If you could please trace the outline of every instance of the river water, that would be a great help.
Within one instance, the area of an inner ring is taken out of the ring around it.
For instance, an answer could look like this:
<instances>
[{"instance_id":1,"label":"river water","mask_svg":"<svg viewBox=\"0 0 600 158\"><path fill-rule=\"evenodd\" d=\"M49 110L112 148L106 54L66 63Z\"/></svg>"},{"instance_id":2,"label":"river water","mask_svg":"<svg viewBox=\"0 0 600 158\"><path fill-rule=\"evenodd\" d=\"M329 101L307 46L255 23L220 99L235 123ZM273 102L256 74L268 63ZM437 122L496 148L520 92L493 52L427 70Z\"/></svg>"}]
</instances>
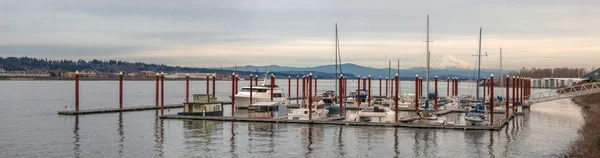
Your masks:
<instances>
[{"instance_id":1,"label":"river water","mask_svg":"<svg viewBox=\"0 0 600 158\"><path fill-rule=\"evenodd\" d=\"M577 136L577 132L583 122L579 107L567 99L535 104L526 114L511 121L509 125L499 131L476 131L348 126L230 122L172 120L158 120L159 111L148 111L72 116L58 116L57 111L74 109L74 81L0 81L0 157L194 157L537 157L558 156ZM118 81L81 81L81 109L118 107ZM124 106L147 105L154 105L154 81L125 81L124 90ZM165 104L182 103L185 97L185 81L165 81ZM217 81L217 97L221 100L226 100L231 93L231 81ZM206 82L202 81L191 81L191 93L205 93ZM402 92L414 92L414 82L402 81ZM319 80L319 89L333 89L334 85L333 81ZM459 94L470 94L471 86L467 83L460 83ZM446 94L445 82L439 84L441 97ZM378 95L378 81L373 82L373 95ZM287 89L287 80L276 81L280 87ZM174 114L182 109L170 109L165 114ZM348 81L349 89L356 89L355 82ZM247 85L249 81L240 81L240 87ZM292 97L295 97L295 86L292 86ZM545 91L537 89L532 92Z\"/></svg>"}]
</instances>

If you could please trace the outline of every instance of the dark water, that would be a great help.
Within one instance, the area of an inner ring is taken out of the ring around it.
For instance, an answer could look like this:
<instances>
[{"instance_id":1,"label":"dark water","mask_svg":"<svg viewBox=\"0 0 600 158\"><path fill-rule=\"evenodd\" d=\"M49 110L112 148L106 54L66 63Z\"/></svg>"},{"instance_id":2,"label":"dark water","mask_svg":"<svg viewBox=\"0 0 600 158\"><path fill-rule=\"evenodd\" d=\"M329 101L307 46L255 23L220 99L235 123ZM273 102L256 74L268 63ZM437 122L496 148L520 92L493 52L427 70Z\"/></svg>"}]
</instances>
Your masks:
<instances>
[{"instance_id":1,"label":"dark water","mask_svg":"<svg viewBox=\"0 0 600 158\"><path fill-rule=\"evenodd\" d=\"M577 135L577 131L583 123L579 108L568 100L561 100L533 105L530 111L514 120L505 128L499 131L474 131L344 126L324 125L286 124L168 120L161 120L157 118L158 111L151 111L75 116L58 116L56 111L73 109L74 94L72 81L0 81L0 157L208 157L414 157L542 157L559 155ZM118 107L118 85L116 81L82 81L81 86L81 109L114 107ZM149 81L125 82L125 106L154 105L154 81ZM184 81L167 81L165 87L165 104L181 103L184 99ZM227 99L230 94L230 82L219 81L217 92L218 99ZM205 82L192 81L192 93L205 93ZM333 88L333 82L319 80L319 89ZM404 82L402 86L404 92L412 92L414 83ZM468 93L469 85L462 83L460 93ZM277 81L281 87L287 88L287 80ZM445 96L445 84L440 84L440 94ZM172 109L166 113L174 114L182 109ZM241 81L240 86L247 85L247 81ZM356 86L349 81L348 86Z\"/></svg>"}]
</instances>

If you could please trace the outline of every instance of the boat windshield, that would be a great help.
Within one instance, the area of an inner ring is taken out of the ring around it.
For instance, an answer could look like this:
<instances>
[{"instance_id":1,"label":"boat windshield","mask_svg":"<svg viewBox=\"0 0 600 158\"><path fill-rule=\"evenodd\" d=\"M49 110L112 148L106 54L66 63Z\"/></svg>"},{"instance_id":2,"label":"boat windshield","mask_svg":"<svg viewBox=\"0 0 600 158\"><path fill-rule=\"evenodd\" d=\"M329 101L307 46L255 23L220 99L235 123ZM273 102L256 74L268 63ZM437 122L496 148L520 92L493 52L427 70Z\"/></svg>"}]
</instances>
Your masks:
<instances>
[{"instance_id":1,"label":"boat windshield","mask_svg":"<svg viewBox=\"0 0 600 158\"><path fill-rule=\"evenodd\" d=\"M252 89L252 92L267 92L267 89ZM250 92L250 88L242 88L241 92Z\"/></svg>"}]
</instances>

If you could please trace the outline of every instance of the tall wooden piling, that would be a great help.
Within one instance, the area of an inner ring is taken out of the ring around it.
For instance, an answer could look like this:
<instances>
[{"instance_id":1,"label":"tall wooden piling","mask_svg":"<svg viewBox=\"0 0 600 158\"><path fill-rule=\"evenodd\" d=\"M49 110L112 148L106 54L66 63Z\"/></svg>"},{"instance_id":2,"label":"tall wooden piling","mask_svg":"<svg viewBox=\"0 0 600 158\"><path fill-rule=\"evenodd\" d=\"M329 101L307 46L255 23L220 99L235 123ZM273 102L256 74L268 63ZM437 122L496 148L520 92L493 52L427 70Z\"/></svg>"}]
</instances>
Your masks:
<instances>
[{"instance_id":1,"label":"tall wooden piling","mask_svg":"<svg viewBox=\"0 0 600 158\"><path fill-rule=\"evenodd\" d=\"M448 97L452 96L450 94L450 79L448 76L447 81L447 97Z\"/></svg>"},{"instance_id":2,"label":"tall wooden piling","mask_svg":"<svg viewBox=\"0 0 600 158\"><path fill-rule=\"evenodd\" d=\"M317 93L317 87L318 89L317 84L318 86L317 81L317 76L315 76L314 79L314 93L313 93L316 97Z\"/></svg>"},{"instance_id":3,"label":"tall wooden piling","mask_svg":"<svg viewBox=\"0 0 600 158\"><path fill-rule=\"evenodd\" d=\"M437 112L438 108L438 77L436 74L434 81L435 79L434 83L435 82L434 88L435 88L434 104L434 110L436 110Z\"/></svg>"},{"instance_id":4,"label":"tall wooden piling","mask_svg":"<svg viewBox=\"0 0 600 158\"><path fill-rule=\"evenodd\" d=\"M297 75L296 80L296 103L299 104L299 75Z\"/></svg>"},{"instance_id":5,"label":"tall wooden piling","mask_svg":"<svg viewBox=\"0 0 600 158\"><path fill-rule=\"evenodd\" d=\"M340 74L339 79L339 84L340 82L338 89L339 87L339 91L340 95L338 95L339 97L338 96L339 106L339 110L340 116L344 116L343 113L343 107L342 109L343 100L341 96L343 96L340 94L343 94L343 78L342 74Z\"/></svg>"},{"instance_id":6,"label":"tall wooden piling","mask_svg":"<svg viewBox=\"0 0 600 158\"><path fill-rule=\"evenodd\" d=\"M288 76L288 99L292 98L291 97L291 76Z\"/></svg>"},{"instance_id":7,"label":"tall wooden piling","mask_svg":"<svg viewBox=\"0 0 600 158\"><path fill-rule=\"evenodd\" d=\"M419 87L419 80L418 73L415 78L415 102L414 100L415 104L415 111L418 112L419 106L419 94L418 96L419 90L418 91ZM397 107L396 109L398 109ZM397 87L397 84L396 85Z\"/></svg>"},{"instance_id":8,"label":"tall wooden piling","mask_svg":"<svg viewBox=\"0 0 600 158\"><path fill-rule=\"evenodd\" d=\"M119 74L119 109L123 109L123 74L121 71Z\"/></svg>"},{"instance_id":9,"label":"tall wooden piling","mask_svg":"<svg viewBox=\"0 0 600 158\"><path fill-rule=\"evenodd\" d=\"M310 73L309 76L309 80L308 87L309 85L308 100L309 116L309 120L312 120L312 73Z\"/></svg>"},{"instance_id":10,"label":"tall wooden piling","mask_svg":"<svg viewBox=\"0 0 600 158\"><path fill-rule=\"evenodd\" d=\"M494 76L492 73L489 81L490 85L489 87L490 95L490 127L493 127L494 125L494 90L493 92L494 86Z\"/></svg>"},{"instance_id":11,"label":"tall wooden piling","mask_svg":"<svg viewBox=\"0 0 600 158\"><path fill-rule=\"evenodd\" d=\"M160 98L161 102L161 116L165 115L164 114L164 77L165 77L163 72L161 72L161 100Z\"/></svg>"},{"instance_id":12,"label":"tall wooden piling","mask_svg":"<svg viewBox=\"0 0 600 158\"><path fill-rule=\"evenodd\" d=\"M379 96L381 99L382 93L382 78L380 75L379 82Z\"/></svg>"},{"instance_id":13,"label":"tall wooden piling","mask_svg":"<svg viewBox=\"0 0 600 158\"><path fill-rule=\"evenodd\" d=\"M357 88L358 86L357 91L356 98L358 106L359 107L360 107L361 101L360 94L361 90L360 86L361 86L360 82L361 80L360 76L358 76L357 85L358 83Z\"/></svg>"},{"instance_id":14,"label":"tall wooden piling","mask_svg":"<svg viewBox=\"0 0 600 158\"><path fill-rule=\"evenodd\" d=\"M385 97L388 98L389 97L388 92L389 91L388 88L388 77L386 77L385 84L385 93L386 91L385 95L386 93Z\"/></svg>"},{"instance_id":15,"label":"tall wooden piling","mask_svg":"<svg viewBox=\"0 0 600 158\"><path fill-rule=\"evenodd\" d=\"M505 103L505 113L506 117L505 120L508 121L509 117L509 116L511 113L509 110L509 99L508 101L509 97L509 75L507 75L505 79L505 84L506 94L504 99Z\"/></svg>"},{"instance_id":16,"label":"tall wooden piling","mask_svg":"<svg viewBox=\"0 0 600 158\"><path fill-rule=\"evenodd\" d=\"M371 82L371 77L372 76L368 75L368 98L367 102L368 106L371 106L371 91L372 93L371 87L372 89Z\"/></svg>"},{"instance_id":17,"label":"tall wooden piling","mask_svg":"<svg viewBox=\"0 0 600 158\"><path fill-rule=\"evenodd\" d=\"M367 90L367 78L365 77L363 77L363 89Z\"/></svg>"},{"instance_id":18,"label":"tall wooden piling","mask_svg":"<svg viewBox=\"0 0 600 158\"><path fill-rule=\"evenodd\" d=\"M516 81L515 76L512 76L512 105L513 115L516 111L516 89L515 91L516 85Z\"/></svg>"},{"instance_id":19,"label":"tall wooden piling","mask_svg":"<svg viewBox=\"0 0 600 158\"><path fill-rule=\"evenodd\" d=\"M517 106L517 108L520 104L520 97L519 86L520 88L519 78L517 75L515 79L516 83L516 89L515 87L516 93L516 104L512 106Z\"/></svg>"},{"instance_id":20,"label":"tall wooden piling","mask_svg":"<svg viewBox=\"0 0 600 158\"><path fill-rule=\"evenodd\" d=\"M213 74L212 83L212 94L213 98L216 98L216 74ZM250 75L250 79L252 78ZM251 86L251 83L250 84Z\"/></svg>"},{"instance_id":21,"label":"tall wooden piling","mask_svg":"<svg viewBox=\"0 0 600 158\"><path fill-rule=\"evenodd\" d=\"M482 104L484 104L486 99L486 92L487 80L484 76L483 81L483 85L484 83L483 88L483 99Z\"/></svg>"},{"instance_id":22,"label":"tall wooden piling","mask_svg":"<svg viewBox=\"0 0 600 158\"><path fill-rule=\"evenodd\" d=\"M79 73L80 72L76 71L75 76L75 108L78 113L79 110Z\"/></svg>"},{"instance_id":23,"label":"tall wooden piling","mask_svg":"<svg viewBox=\"0 0 600 158\"><path fill-rule=\"evenodd\" d=\"M273 101L274 93L273 94L274 84L274 76L275 75L271 74L270 81L270 101Z\"/></svg>"},{"instance_id":24,"label":"tall wooden piling","mask_svg":"<svg viewBox=\"0 0 600 158\"><path fill-rule=\"evenodd\" d=\"M209 88L210 90L209 81L209 76L210 76L208 72L206 75L206 94L207 102L210 102L210 95Z\"/></svg>"},{"instance_id":25,"label":"tall wooden piling","mask_svg":"<svg viewBox=\"0 0 600 158\"><path fill-rule=\"evenodd\" d=\"M156 94L155 99L156 107L160 106L159 105L159 78L160 74L158 73L156 73L156 91L155 96Z\"/></svg>"},{"instance_id":26,"label":"tall wooden piling","mask_svg":"<svg viewBox=\"0 0 600 158\"><path fill-rule=\"evenodd\" d=\"M249 101L250 99L250 105L254 104L253 103L253 96L252 98L253 94L253 83L252 85L253 81L253 76L251 73L249 78L250 80L250 84L249 82L250 86L250 92L249 97L250 95Z\"/></svg>"},{"instance_id":27,"label":"tall wooden piling","mask_svg":"<svg viewBox=\"0 0 600 158\"><path fill-rule=\"evenodd\" d=\"M524 89L524 77L521 77L520 80L521 83L520 84L521 96L519 97L520 101L520 105L524 104L523 103L524 91L523 93Z\"/></svg>"},{"instance_id":28,"label":"tall wooden piling","mask_svg":"<svg viewBox=\"0 0 600 158\"><path fill-rule=\"evenodd\" d=\"M235 73L232 73L231 80L232 81L231 88L232 86L231 93L231 103L232 101L231 108L231 117L235 117L235 90L236 84L235 85L236 80L236 76Z\"/></svg>"},{"instance_id":29,"label":"tall wooden piling","mask_svg":"<svg viewBox=\"0 0 600 158\"><path fill-rule=\"evenodd\" d=\"M185 86L186 84L185 93L186 94L185 101L187 103L189 103L189 74L186 74L186 81Z\"/></svg>"},{"instance_id":30,"label":"tall wooden piling","mask_svg":"<svg viewBox=\"0 0 600 158\"><path fill-rule=\"evenodd\" d=\"M302 80L302 96L303 104L306 105L305 103L307 102L305 102L306 96L306 88L305 84L306 86L306 81L307 79L306 75L303 75Z\"/></svg>"},{"instance_id":31,"label":"tall wooden piling","mask_svg":"<svg viewBox=\"0 0 600 158\"><path fill-rule=\"evenodd\" d=\"M259 85L258 84L258 75L255 75L255 86Z\"/></svg>"},{"instance_id":32,"label":"tall wooden piling","mask_svg":"<svg viewBox=\"0 0 600 158\"><path fill-rule=\"evenodd\" d=\"M455 86L456 84L455 92L456 96L459 96L459 83L458 85L459 81L458 77L457 76L456 79Z\"/></svg>"},{"instance_id":33,"label":"tall wooden piling","mask_svg":"<svg viewBox=\"0 0 600 158\"><path fill-rule=\"evenodd\" d=\"M398 95L399 89L398 91L399 87L398 85L399 81L399 76L397 72L395 76L395 85L397 86L393 87L396 89L394 97L395 107L395 115L394 119L396 124L397 124L399 119L398 118L398 110L399 94Z\"/></svg>"},{"instance_id":34,"label":"tall wooden piling","mask_svg":"<svg viewBox=\"0 0 600 158\"><path fill-rule=\"evenodd\" d=\"M475 84L476 90L476 99L479 100L479 83L480 85L479 80L480 82L479 78L476 78L476 86Z\"/></svg>"}]
</instances>

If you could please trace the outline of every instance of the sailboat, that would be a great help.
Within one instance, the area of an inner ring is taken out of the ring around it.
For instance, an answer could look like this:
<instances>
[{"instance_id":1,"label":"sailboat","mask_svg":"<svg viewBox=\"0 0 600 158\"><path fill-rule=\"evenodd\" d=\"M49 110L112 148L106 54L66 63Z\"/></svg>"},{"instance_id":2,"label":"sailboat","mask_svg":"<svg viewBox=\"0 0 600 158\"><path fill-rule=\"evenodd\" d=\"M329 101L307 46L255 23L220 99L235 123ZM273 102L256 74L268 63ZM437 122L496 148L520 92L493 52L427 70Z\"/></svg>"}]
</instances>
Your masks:
<instances>
[{"instance_id":1,"label":"sailboat","mask_svg":"<svg viewBox=\"0 0 600 158\"><path fill-rule=\"evenodd\" d=\"M429 30L430 32L429 23L429 15L427 15L427 41L426 39L427 45L427 53L426 51L427 56L427 60L426 79L426 90L427 94L426 99L423 106L421 108L425 109L424 110L419 112L419 116L423 119L434 120L438 119L434 109L431 108L432 102L434 100L435 94L435 93L430 92L429 85L430 79L429 81L430 71L430 63L429 38Z\"/></svg>"},{"instance_id":2,"label":"sailboat","mask_svg":"<svg viewBox=\"0 0 600 158\"><path fill-rule=\"evenodd\" d=\"M483 122L486 120L485 115L485 108L479 101L479 84L477 81L476 85L477 89L477 96L476 98L478 103L472 106L471 107L469 111L465 116L465 120L472 125L477 124L475 123ZM478 49L478 78L480 78L481 50L481 42L482 32L482 28L480 28L479 42Z\"/></svg>"},{"instance_id":3,"label":"sailboat","mask_svg":"<svg viewBox=\"0 0 600 158\"><path fill-rule=\"evenodd\" d=\"M337 23L335 23L335 60L336 68L335 73L337 77L338 75L338 69L339 71L339 76L342 76L341 56L340 53L339 45L338 32ZM325 106L324 108L330 111L339 111L342 105L341 106L337 100L337 99L341 99L343 100L346 98L342 98L342 92L338 92L339 85L338 87L338 79L334 79L335 85L335 89L333 94L334 96L337 94L338 98L334 97L332 100L332 104L328 105L330 106ZM339 83L339 84L343 84L341 83ZM339 70L338 68L339 66Z\"/></svg>"}]
</instances>

